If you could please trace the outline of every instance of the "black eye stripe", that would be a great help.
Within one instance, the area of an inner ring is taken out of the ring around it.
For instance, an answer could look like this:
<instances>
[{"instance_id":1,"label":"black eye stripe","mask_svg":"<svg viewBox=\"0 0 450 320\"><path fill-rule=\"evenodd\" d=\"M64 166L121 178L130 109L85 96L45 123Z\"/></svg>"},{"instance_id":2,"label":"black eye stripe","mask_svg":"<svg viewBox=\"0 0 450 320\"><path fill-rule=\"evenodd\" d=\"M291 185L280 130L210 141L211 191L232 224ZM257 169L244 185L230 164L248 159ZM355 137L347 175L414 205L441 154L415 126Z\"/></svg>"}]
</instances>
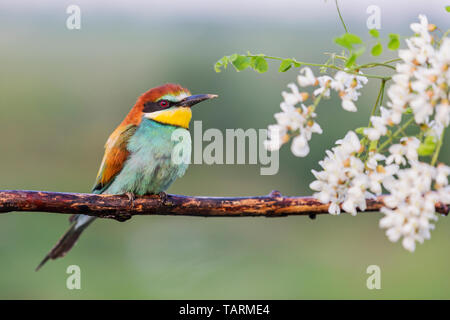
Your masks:
<instances>
[{"instance_id":1,"label":"black eye stripe","mask_svg":"<svg viewBox=\"0 0 450 320\"><path fill-rule=\"evenodd\" d=\"M164 101L167 101L168 105L163 107L159 104L160 102L161 101L153 102L148 102L144 103L143 113L149 113L166 109L176 104L170 101L166 100Z\"/></svg>"}]
</instances>

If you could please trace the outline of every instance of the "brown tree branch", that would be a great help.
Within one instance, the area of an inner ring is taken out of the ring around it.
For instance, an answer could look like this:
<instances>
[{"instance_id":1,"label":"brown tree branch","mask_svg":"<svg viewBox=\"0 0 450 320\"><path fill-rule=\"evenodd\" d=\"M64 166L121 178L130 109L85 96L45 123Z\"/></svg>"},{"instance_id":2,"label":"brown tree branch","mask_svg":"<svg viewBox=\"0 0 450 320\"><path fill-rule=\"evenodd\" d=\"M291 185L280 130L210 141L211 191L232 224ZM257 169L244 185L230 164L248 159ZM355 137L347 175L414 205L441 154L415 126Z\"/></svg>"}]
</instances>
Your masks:
<instances>
[{"instance_id":1,"label":"brown tree branch","mask_svg":"<svg viewBox=\"0 0 450 320\"><path fill-rule=\"evenodd\" d=\"M69 214L84 214L104 218L115 219L119 221L124 221L135 215L165 215L188 216L219 217L245 217L254 216L277 217L292 215L309 215L312 219L317 214L328 214L328 205L322 203L311 197L284 197L277 191L272 191L268 196L242 197L199 197L175 195L151 195L138 197L132 202L124 195L107 195L53 192L17 190L0 190L0 213L15 211L47 212ZM367 199L367 211L378 211L383 205L383 195L373 199ZM436 212L447 215L450 209L447 204L437 203Z\"/></svg>"}]
</instances>

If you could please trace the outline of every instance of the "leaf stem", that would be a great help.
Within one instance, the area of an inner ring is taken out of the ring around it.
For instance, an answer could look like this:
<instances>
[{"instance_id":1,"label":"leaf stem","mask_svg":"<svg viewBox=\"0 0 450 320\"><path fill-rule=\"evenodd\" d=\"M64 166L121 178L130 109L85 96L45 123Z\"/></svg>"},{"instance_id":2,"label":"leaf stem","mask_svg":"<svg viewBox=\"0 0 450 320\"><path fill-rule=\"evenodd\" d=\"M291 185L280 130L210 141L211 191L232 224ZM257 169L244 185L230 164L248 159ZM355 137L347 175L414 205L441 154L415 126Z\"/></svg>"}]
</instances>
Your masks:
<instances>
[{"instance_id":1,"label":"leaf stem","mask_svg":"<svg viewBox=\"0 0 450 320\"><path fill-rule=\"evenodd\" d=\"M431 165L434 166L436 163L437 162L441 147L442 147L443 142L444 138L445 128L444 128L441 134L441 136L439 140L434 153L431 161Z\"/></svg>"},{"instance_id":2,"label":"leaf stem","mask_svg":"<svg viewBox=\"0 0 450 320\"><path fill-rule=\"evenodd\" d=\"M344 28L346 33L348 33L348 30L346 26L340 11L338 3L338 0L335 0L336 8L341 22Z\"/></svg>"},{"instance_id":3,"label":"leaf stem","mask_svg":"<svg viewBox=\"0 0 450 320\"><path fill-rule=\"evenodd\" d=\"M382 79L378 95L375 103L372 109L371 113L371 117L375 115L376 113L377 108L379 104L381 105L380 99L382 96L384 91L385 85L386 80Z\"/></svg>"},{"instance_id":4,"label":"leaf stem","mask_svg":"<svg viewBox=\"0 0 450 320\"><path fill-rule=\"evenodd\" d=\"M397 58L383 62L383 64L386 64L400 61L403 59Z\"/></svg>"},{"instance_id":5,"label":"leaf stem","mask_svg":"<svg viewBox=\"0 0 450 320\"><path fill-rule=\"evenodd\" d=\"M388 140L387 140L382 144L381 144L377 150L377 152L381 152L388 144L392 142L392 140L398 136L401 133L414 121L414 116L407 121L398 129L397 129L395 133L390 136Z\"/></svg>"},{"instance_id":6,"label":"leaf stem","mask_svg":"<svg viewBox=\"0 0 450 320\"><path fill-rule=\"evenodd\" d=\"M390 75L387 77L378 75L368 74L363 74L353 71L347 70L344 68L333 65L327 64L310 63L306 62L299 61L295 59L291 59L294 64L310 66L317 67L321 67L333 69L346 72L346 73L355 75L362 76L369 78L381 79L387 81L391 79ZM281 61L285 60L285 58L263 55L264 58L268 59ZM262 55L256 55L248 54L247 57L258 57Z\"/></svg>"},{"instance_id":7,"label":"leaf stem","mask_svg":"<svg viewBox=\"0 0 450 320\"><path fill-rule=\"evenodd\" d=\"M361 69L366 68L383 67L389 68L394 70L397 69L393 66L387 64L381 63L372 63L368 64L362 65L357 68Z\"/></svg>"},{"instance_id":8,"label":"leaf stem","mask_svg":"<svg viewBox=\"0 0 450 320\"><path fill-rule=\"evenodd\" d=\"M331 84L329 82L325 85L324 89L318 97L316 97L313 103L313 110L314 112L316 108L323 97L330 87Z\"/></svg>"},{"instance_id":9,"label":"leaf stem","mask_svg":"<svg viewBox=\"0 0 450 320\"><path fill-rule=\"evenodd\" d=\"M365 65L358 66L358 68L371 68L383 66L384 67L390 68L394 70L397 69L393 66L389 65L389 63L391 63L401 61L401 59L399 58L395 58L397 59L394 59L379 63L378 62L363 64Z\"/></svg>"}]
</instances>

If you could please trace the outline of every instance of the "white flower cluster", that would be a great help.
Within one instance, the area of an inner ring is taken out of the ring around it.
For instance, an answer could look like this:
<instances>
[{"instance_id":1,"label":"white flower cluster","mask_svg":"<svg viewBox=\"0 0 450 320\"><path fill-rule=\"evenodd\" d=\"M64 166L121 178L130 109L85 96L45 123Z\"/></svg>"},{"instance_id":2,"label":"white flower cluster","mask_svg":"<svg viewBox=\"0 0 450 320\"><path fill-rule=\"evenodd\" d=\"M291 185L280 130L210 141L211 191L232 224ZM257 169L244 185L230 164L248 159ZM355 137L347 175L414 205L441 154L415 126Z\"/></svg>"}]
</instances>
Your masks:
<instances>
[{"instance_id":1,"label":"white flower cluster","mask_svg":"<svg viewBox=\"0 0 450 320\"><path fill-rule=\"evenodd\" d=\"M314 121L315 115L313 107L306 107L302 102L308 99L308 93L299 91L298 87L293 83L288 85L292 92L281 92L284 100L280 105L282 112L274 114L277 124L268 126L268 139L264 143L266 149L272 151L277 150L293 136L293 140L291 146L291 150L294 155L300 157L305 157L309 152L309 147L308 142L311 138L313 132L321 134L322 130L319 124ZM296 106L300 103L300 107Z\"/></svg>"},{"instance_id":2,"label":"white flower cluster","mask_svg":"<svg viewBox=\"0 0 450 320\"><path fill-rule=\"evenodd\" d=\"M358 207L363 212L366 208L366 199L382 193L382 186L391 194L384 199L385 205L381 210L386 216L380 220L380 227L388 229L386 233L390 241L396 241L403 237L402 245L408 250L414 251L416 241L422 242L430 237L430 231L434 226L430 221L436 220L435 207L436 202L450 203L450 187L448 183L448 177L450 173L450 168L442 163L436 167L418 161L417 149L419 140L411 137L402 139L400 143L392 145L388 157L378 153L370 153L365 164L358 156L362 147L356 134L351 131L346 134L345 138L336 142L337 146L327 153L325 159L319 162L323 170L319 172L311 170L317 180L310 184L310 188L317 191L313 196L323 203L330 203L329 214L340 214L341 208L346 212L356 215ZM410 168L400 169L400 165L404 165L410 163Z\"/></svg>"},{"instance_id":3,"label":"white flower cluster","mask_svg":"<svg viewBox=\"0 0 450 320\"><path fill-rule=\"evenodd\" d=\"M402 115L406 112L412 111L416 124L428 124L431 128L430 133L439 136L443 128L448 126L450 121L450 93L449 89L450 83L450 38L446 37L442 39L438 49L433 37L430 32L437 28L430 24L424 15L419 15L420 23L413 23L410 27L417 35L406 40L408 48L403 50L399 50L399 57L403 61L396 66L397 73L392 77L394 83L389 87L387 94L390 100L387 104L388 108L381 108L381 116L371 116L372 128L367 128L364 132L370 140L378 140L382 136L386 135L388 126L399 124L402 119Z\"/></svg>"},{"instance_id":4,"label":"white flower cluster","mask_svg":"<svg viewBox=\"0 0 450 320\"><path fill-rule=\"evenodd\" d=\"M416 124L424 126L430 129L425 134L434 136L436 140L440 139L443 129L449 125L450 119L450 90L450 37L442 38L438 44L430 33L437 27L429 23L425 16L419 15L420 23L414 23L410 26L416 35L406 40L408 48L403 50L399 50L399 57L403 61L396 66L397 73L392 77L394 84L390 86L387 92L389 99L387 108L381 107L381 116L371 116L371 127L364 130L365 135L372 141L378 140L389 132L387 127L400 124L405 113L412 112ZM409 167L399 170L396 174L397 178L389 180L382 185L391 193L385 200L386 207L381 210L386 216L380 221L380 226L387 229L386 234L391 241L396 241L403 237L402 244L408 251L415 251L416 240L421 243L430 237L430 231L435 226L429 222L438 218L435 214L435 202L449 203L450 193L447 180L450 170L448 166L441 164L436 168L418 161L417 149L421 143L416 137L403 137L398 144L394 144L389 147L389 154L385 162ZM433 178L435 182L433 191L432 186Z\"/></svg>"},{"instance_id":5,"label":"white flower cluster","mask_svg":"<svg viewBox=\"0 0 450 320\"><path fill-rule=\"evenodd\" d=\"M390 146L389 151L389 155L386 160L386 164L395 163L398 165L406 165L408 161L410 162L418 160L418 155L417 150L420 144L420 142L417 138L413 137L405 137L401 139L399 144L394 144Z\"/></svg>"},{"instance_id":6,"label":"white flower cluster","mask_svg":"<svg viewBox=\"0 0 450 320\"><path fill-rule=\"evenodd\" d=\"M380 221L380 227L386 229L386 235L392 241L402 240L403 247L413 252L417 243L429 238L436 219L435 206L439 201L445 205L450 203L450 187L448 183L450 168L443 163L434 168L440 146L443 131L450 124L450 38L446 37L436 40L431 33L437 28L429 23L425 16L419 15L420 23L410 24L415 36L406 39L407 49L399 50L400 63L396 64L396 73L392 77L393 84L387 90L388 101L386 107L380 107L380 115L373 115L370 119L370 126L362 131L365 137L360 141L356 133L350 130L343 139L337 141L335 147L326 151L326 156L320 163L321 171L311 170L316 179L310 185L316 198L323 203L329 203L329 214L340 214L341 210L356 215L358 210L366 210L366 199L382 193L383 189L390 193L384 199L384 207L380 210L385 215ZM332 91L338 92L343 109L353 112L358 111L355 103L360 95L359 91L368 81L364 75L347 70L339 70L333 77L326 75L316 77L310 68L304 66L297 78L297 84L289 83L290 92L281 92L284 100L280 105L282 111L275 114L276 124L269 126L265 147L269 150L277 150L292 138L291 150L294 155L304 158L309 152L309 141L313 133L322 133L322 129L315 121L315 109L321 98L330 96ZM435 153L430 164L419 161L419 154L430 145L429 138L440 143L438 147L431 144ZM304 103L309 97L308 92L300 92L299 87L313 87L313 103L307 107ZM420 127L421 133L416 136L407 136L405 129L411 124ZM410 118L402 123L405 114L413 114ZM397 126L398 130L393 133L387 128Z\"/></svg>"},{"instance_id":7,"label":"white flower cluster","mask_svg":"<svg viewBox=\"0 0 450 320\"><path fill-rule=\"evenodd\" d=\"M362 146L357 136L353 131L349 131L343 139L336 142L338 146L326 151L327 156L319 163L323 170L319 172L311 170L317 180L310 184L310 188L318 192L313 196L323 203L330 203L329 210L329 214L340 214L340 204L342 204L342 210L356 216L357 208L364 211L366 208L366 198L381 194L382 190L381 185L387 180L392 179L392 175L396 173L399 168L397 164L392 164L385 167L377 163L386 158L380 154L370 154L366 164L362 160L357 157L357 153L362 152Z\"/></svg>"},{"instance_id":8,"label":"white flower cluster","mask_svg":"<svg viewBox=\"0 0 450 320\"><path fill-rule=\"evenodd\" d=\"M277 124L268 126L268 138L264 143L266 149L271 151L278 150L283 144L288 142L292 138L291 150L294 155L300 157L304 157L309 154L310 149L308 143L313 133L321 134L322 130L319 124L313 120L316 116L314 104L308 107L303 104L309 97L308 92L300 92L298 87L294 82L287 85L291 90L291 92L281 92L284 100L280 105L282 112L274 114ZM353 112L358 111L353 101L357 101L360 94L358 91L368 81L366 77L352 74L342 71L338 71L333 78L327 75L316 77L310 68L306 67L301 69L297 80L299 87L318 86L313 93L314 97L324 96L329 98L331 90L335 90L339 95L342 101L342 106L345 110Z\"/></svg>"},{"instance_id":9,"label":"white flower cluster","mask_svg":"<svg viewBox=\"0 0 450 320\"><path fill-rule=\"evenodd\" d=\"M411 252L415 250L416 241L422 244L425 239L430 239L430 230L434 230L434 226L431 222L437 220L437 216L435 213L435 205L437 202L450 203L450 188L448 185L448 176L450 173L450 167L443 164L438 165L437 168L421 162L412 162L411 167L397 172L397 179L389 179L384 183L384 187L389 191L390 195L385 197L384 202L386 206L380 210L386 215L380 220L380 227L387 229L386 234L390 241L395 242L403 237L402 241L403 247ZM435 182L435 191L431 190L433 181Z\"/></svg>"},{"instance_id":10,"label":"white flower cluster","mask_svg":"<svg viewBox=\"0 0 450 320\"><path fill-rule=\"evenodd\" d=\"M342 106L345 111L356 112L357 110L355 103L360 95L359 89L361 89L368 81L367 77L352 74L344 71L338 71L333 78L327 75L315 77L311 69L307 67L305 67L300 70L300 74L298 77L298 82L301 87L314 86L320 86L314 90L314 95L317 96L323 93L324 97L330 97L330 90L335 90L339 95L342 101Z\"/></svg>"}]
</instances>

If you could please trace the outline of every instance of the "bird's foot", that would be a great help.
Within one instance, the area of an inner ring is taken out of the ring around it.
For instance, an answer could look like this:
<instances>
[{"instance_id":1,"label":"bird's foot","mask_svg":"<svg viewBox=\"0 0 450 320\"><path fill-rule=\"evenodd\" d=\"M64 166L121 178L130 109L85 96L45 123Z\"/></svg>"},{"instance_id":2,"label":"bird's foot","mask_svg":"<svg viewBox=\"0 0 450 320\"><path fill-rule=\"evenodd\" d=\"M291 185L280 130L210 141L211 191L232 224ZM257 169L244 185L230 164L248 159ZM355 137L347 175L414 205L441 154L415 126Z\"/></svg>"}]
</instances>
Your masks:
<instances>
[{"instance_id":1,"label":"bird's foot","mask_svg":"<svg viewBox=\"0 0 450 320\"><path fill-rule=\"evenodd\" d=\"M134 207L134 203L135 199L136 198L134 193L130 192L126 192L125 194L128 198L130 203L130 207L132 208Z\"/></svg>"},{"instance_id":2,"label":"bird's foot","mask_svg":"<svg viewBox=\"0 0 450 320\"><path fill-rule=\"evenodd\" d=\"M159 192L158 195L160 198L163 204L166 202L167 198L168 198L167 193L166 194L163 190L162 192Z\"/></svg>"}]
</instances>

